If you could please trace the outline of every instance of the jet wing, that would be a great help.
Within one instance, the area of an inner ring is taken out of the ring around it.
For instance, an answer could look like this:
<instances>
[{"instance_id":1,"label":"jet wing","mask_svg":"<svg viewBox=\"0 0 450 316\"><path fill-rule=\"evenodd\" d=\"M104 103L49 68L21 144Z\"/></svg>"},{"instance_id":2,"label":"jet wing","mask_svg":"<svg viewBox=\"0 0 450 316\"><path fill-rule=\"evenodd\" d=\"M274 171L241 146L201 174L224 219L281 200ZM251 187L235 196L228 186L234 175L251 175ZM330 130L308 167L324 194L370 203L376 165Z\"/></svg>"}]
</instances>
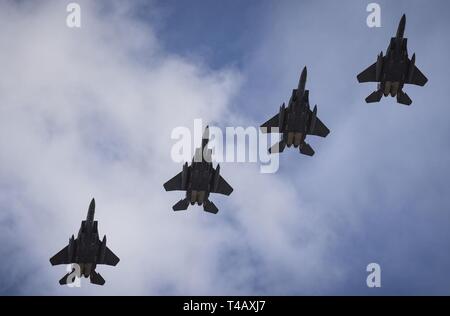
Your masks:
<instances>
[{"instance_id":1,"label":"jet wing","mask_svg":"<svg viewBox=\"0 0 450 316\"><path fill-rule=\"evenodd\" d=\"M414 65L414 69L412 81L407 83L416 85L420 86L424 86L427 82L428 80L422 72L415 66Z\"/></svg>"},{"instance_id":2,"label":"jet wing","mask_svg":"<svg viewBox=\"0 0 450 316\"><path fill-rule=\"evenodd\" d=\"M223 178L223 177L219 175L219 179L218 183L217 190L210 191L213 193L217 193L229 196L232 193L233 189Z\"/></svg>"},{"instance_id":3,"label":"jet wing","mask_svg":"<svg viewBox=\"0 0 450 316\"><path fill-rule=\"evenodd\" d=\"M60 251L54 256L50 259L50 263L53 265L68 264L72 262L69 262L68 253L68 246L67 246Z\"/></svg>"},{"instance_id":4,"label":"jet wing","mask_svg":"<svg viewBox=\"0 0 450 316\"><path fill-rule=\"evenodd\" d=\"M377 82L376 79L376 62L370 66L369 67L359 74L358 73L357 79L359 83L372 82Z\"/></svg>"},{"instance_id":5,"label":"jet wing","mask_svg":"<svg viewBox=\"0 0 450 316\"><path fill-rule=\"evenodd\" d=\"M262 125L261 125L261 130L262 132L271 133L272 128L279 128L279 113L277 114ZM262 129L265 127L267 129Z\"/></svg>"},{"instance_id":6,"label":"jet wing","mask_svg":"<svg viewBox=\"0 0 450 316\"><path fill-rule=\"evenodd\" d=\"M182 172L181 172L175 176L171 179L165 183L164 182L164 187L166 191L182 190Z\"/></svg>"},{"instance_id":7,"label":"jet wing","mask_svg":"<svg viewBox=\"0 0 450 316\"><path fill-rule=\"evenodd\" d=\"M108 247L106 247L105 254L105 258L104 262L99 263L101 264L104 264L112 266L116 266L120 260Z\"/></svg>"},{"instance_id":8,"label":"jet wing","mask_svg":"<svg viewBox=\"0 0 450 316\"><path fill-rule=\"evenodd\" d=\"M308 133L308 134L322 137L326 137L330 132L330 131L321 120L317 117L316 116L316 121L315 123L314 130Z\"/></svg>"}]
</instances>

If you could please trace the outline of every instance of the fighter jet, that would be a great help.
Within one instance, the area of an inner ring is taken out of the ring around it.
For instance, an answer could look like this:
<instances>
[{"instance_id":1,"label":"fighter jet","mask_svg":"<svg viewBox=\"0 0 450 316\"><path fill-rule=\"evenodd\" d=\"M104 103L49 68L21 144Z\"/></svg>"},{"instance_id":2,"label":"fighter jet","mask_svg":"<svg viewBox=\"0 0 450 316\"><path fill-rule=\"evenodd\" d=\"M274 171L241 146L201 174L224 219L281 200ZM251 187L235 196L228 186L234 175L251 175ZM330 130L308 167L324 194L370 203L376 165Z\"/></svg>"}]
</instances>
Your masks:
<instances>
[{"instance_id":1,"label":"fighter jet","mask_svg":"<svg viewBox=\"0 0 450 316\"><path fill-rule=\"evenodd\" d=\"M286 146L291 147L292 145L296 148L298 147L301 154L313 156L315 152L305 140L307 135L314 135L322 137L326 137L330 131L317 116L317 106L316 104L311 112L309 101L309 90L305 90L307 71L305 66L299 80L298 89L293 89L287 109L284 102L280 108L279 113L266 122L261 127L261 132L266 133L277 132L282 134L281 141L270 148L268 153L274 153L283 152ZM274 130L276 127L278 130Z\"/></svg>"},{"instance_id":2,"label":"fighter jet","mask_svg":"<svg viewBox=\"0 0 450 316\"><path fill-rule=\"evenodd\" d=\"M92 284L102 285L106 282L101 275L95 271L97 264L103 264L116 266L120 259L106 246L106 235L100 242L98 230L98 222L94 221L95 201L93 198L88 209L87 219L82 221L80 230L76 239L74 239L74 234L69 240L69 245L64 248L49 260L52 265L67 264L77 264L80 268L80 276L89 277ZM59 282L62 285L73 282L67 278L74 273L75 269L71 272L66 274Z\"/></svg>"},{"instance_id":3,"label":"fighter jet","mask_svg":"<svg viewBox=\"0 0 450 316\"><path fill-rule=\"evenodd\" d=\"M209 200L210 193L217 193L229 196L234 189L220 176L220 164L214 169L211 159L212 150L207 148L209 137L209 127L207 126L203 135L201 148L197 148L191 164L185 163L181 172L164 184L165 191L172 191L177 190L186 192L185 198L176 203L173 207L174 211L186 210L190 204L194 206L195 202L199 205L203 205L204 211L216 214L218 210L214 203Z\"/></svg>"},{"instance_id":4,"label":"fighter jet","mask_svg":"<svg viewBox=\"0 0 450 316\"><path fill-rule=\"evenodd\" d=\"M371 94L365 99L367 103L379 102L384 94L385 98L390 94L392 97L397 96L397 102L405 105L409 105L413 102L408 95L402 90L405 84L412 84L420 86L424 86L428 80L420 70L415 65L416 56L413 54L410 60L408 56L407 43L407 38L403 38L407 16L403 15L400 21L397 32L395 37L391 38L385 57L382 51L378 56L377 61L357 76L359 83L370 82L378 82L378 89Z\"/></svg>"}]
</instances>

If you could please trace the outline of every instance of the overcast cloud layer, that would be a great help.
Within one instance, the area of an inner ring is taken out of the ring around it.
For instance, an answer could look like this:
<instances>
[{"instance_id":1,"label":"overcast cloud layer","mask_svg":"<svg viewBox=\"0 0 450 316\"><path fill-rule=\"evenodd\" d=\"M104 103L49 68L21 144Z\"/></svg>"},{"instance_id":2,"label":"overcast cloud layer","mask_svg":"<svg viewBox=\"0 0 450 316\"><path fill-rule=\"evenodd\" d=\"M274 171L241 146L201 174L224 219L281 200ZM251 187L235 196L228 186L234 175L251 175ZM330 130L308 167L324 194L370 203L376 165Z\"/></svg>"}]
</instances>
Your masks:
<instances>
[{"instance_id":1,"label":"overcast cloud layer","mask_svg":"<svg viewBox=\"0 0 450 316\"><path fill-rule=\"evenodd\" d=\"M23 2L3 1L0 5L0 72L0 294L187 294L450 294L450 255L450 191L448 183L450 151L448 112L450 66L448 59L448 4L444 1L379 2L382 7L382 29L369 29L365 24L365 1L254 1L239 5L240 1L230 1L230 6L197 0L182 11L175 2L139 2L82 1L82 29L73 30L65 27L65 3L58 1ZM174 213L170 208L183 194L163 191L162 184L182 169L170 159L172 128L179 126L193 127L195 117L220 126L256 126L273 116L282 102L287 102L303 66L307 65L311 104L318 104L318 114L332 131L328 138L309 140L317 155L310 159L291 149L282 154L278 174L260 174L258 164L222 164L221 173L235 189L230 197L213 196L221 211L214 216L195 206L183 213ZM416 64L430 79L425 88L405 87L413 102L410 108L385 98L378 104L365 105L364 99L376 86L357 84L355 75L373 62L380 50L385 50L403 12L407 15L406 33L410 54L417 52ZM98 270L108 282L101 288L83 279L81 288L61 287L57 282L65 273L65 266L51 267L49 258L67 244L69 237L77 232L92 197L96 197L100 233L108 236L108 246L122 259L116 267L99 266ZM372 261L382 265L382 289L366 288L366 265ZM206 12L222 12L224 17L216 21ZM202 27L195 27L204 16Z\"/></svg>"}]
</instances>

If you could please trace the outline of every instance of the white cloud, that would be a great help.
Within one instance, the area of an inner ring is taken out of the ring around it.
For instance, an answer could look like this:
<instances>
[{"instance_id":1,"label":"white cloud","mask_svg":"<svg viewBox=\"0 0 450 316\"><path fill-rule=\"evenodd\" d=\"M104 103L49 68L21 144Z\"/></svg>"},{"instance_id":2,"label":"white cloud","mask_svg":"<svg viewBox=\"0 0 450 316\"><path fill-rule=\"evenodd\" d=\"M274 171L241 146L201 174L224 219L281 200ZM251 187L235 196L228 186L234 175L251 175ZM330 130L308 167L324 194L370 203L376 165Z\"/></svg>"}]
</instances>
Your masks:
<instances>
[{"instance_id":1,"label":"white cloud","mask_svg":"<svg viewBox=\"0 0 450 316\"><path fill-rule=\"evenodd\" d=\"M214 217L193 206L186 214L174 214L170 207L183 195L163 191L162 184L182 168L170 161L170 133L173 127L181 125L191 127L194 118L220 122L227 114L230 100L238 91L241 75L231 68L215 71L177 56L167 54L159 45L150 27L127 18L127 9L117 4L109 13L99 11L97 7L82 2L82 28L77 30L67 28L63 24L65 13L63 6L45 5L18 8L6 4L1 17L11 27L0 31L5 41L0 67L2 71L0 104L1 108L1 172L4 189L2 226L6 226L8 218L12 218L14 232L1 232L8 241L3 251L13 255L10 262L21 260L8 272L3 291L18 285L17 293L54 293L189 294L252 293L254 285L251 281L262 272L254 270L255 261L247 260L248 251L254 252L264 260L256 265L277 267L280 263L270 257L282 258L293 251L285 225L289 220L288 212L272 213L282 201L292 197L292 190L257 199L261 192L270 189L280 191L283 184L277 179L275 189L267 178L260 178L261 185L249 187L253 172L258 174L258 169L227 166L222 172L237 190L229 199L217 197L222 212ZM72 233L76 234L92 196L96 197L100 234L107 234L109 247L122 259L117 268L98 267L108 283L100 290L83 279L81 290L60 287L56 282L65 272L64 267L51 267L48 258L63 247ZM238 266L226 266L235 262L225 255L231 252L237 253ZM143 54L149 57L136 59Z\"/></svg>"},{"instance_id":2,"label":"white cloud","mask_svg":"<svg viewBox=\"0 0 450 316\"><path fill-rule=\"evenodd\" d=\"M84 1L82 5L82 29L67 29L64 24L65 9L58 5L41 5L30 8L3 4L1 20L8 22L9 28L0 30L4 48L0 64L3 74L0 80L1 131L1 158L3 227L11 217L14 233L3 231L1 236L8 240L2 252L12 254L10 263L20 258L21 262L10 268L2 290L31 294L73 293L168 294L247 294L268 292L287 293L293 279L320 276L323 235L309 228L317 219L301 211L302 201L292 209L284 206L297 199L295 189L279 178L260 175L258 166L245 164L233 165L225 164L221 173L236 188L231 197L213 197L222 211L215 217L193 206L186 214L176 214L170 209L183 193L166 193L161 185L182 168L170 161L170 130L179 125L191 127L194 118L217 122L227 122L238 114L229 112L230 101L239 90L243 76L234 69L209 70L206 66L165 52L150 27L130 19L127 8L117 3L107 13ZM65 272L64 267L51 267L47 259L65 245L71 233L76 233L92 196L96 198L100 233L108 235L108 246L122 259L117 267L98 267L108 283L101 290L83 280L81 289L62 288L56 283ZM308 232L300 238L297 230Z\"/></svg>"},{"instance_id":3,"label":"white cloud","mask_svg":"<svg viewBox=\"0 0 450 316\"><path fill-rule=\"evenodd\" d=\"M409 112L387 101L373 109L361 103L369 87L349 91L348 86L358 69L364 66L365 57L337 36L342 30L332 29L329 43L323 34L319 37L325 44L348 48L339 52L304 46L317 40L306 26L321 27L313 7L302 8L311 19L303 22L305 29L298 29L296 10L277 8L271 16L277 22L264 41L251 52L252 61L241 73L235 69L210 70L204 63L167 53L151 26L132 19L131 8L118 1L110 7L101 7L82 1L82 28L76 31L65 26L65 7L61 4L1 3L0 18L6 27L0 28L0 188L0 255L8 260L0 264L1 283L0 292L34 294L308 294L352 292L345 286L350 274L365 282L364 242L379 236L371 231L373 205L383 199L381 217L394 216L401 218L401 200L423 190L424 172L427 161L413 141L424 133L416 128L419 118L427 127L434 123L441 134L446 130L443 117L428 118L425 106L427 95L417 93ZM205 213L198 207L192 207L185 213L174 213L170 208L183 194L164 192L162 184L182 169L170 161L171 131L176 125L191 127L196 117L208 122L248 126L254 118L263 120L274 114L280 102L286 100L304 64L310 65L308 86L311 90L311 101L319 103L319 115L332 131L328 138L310 141L317 153L313 160L288 150L280 159L280 173L261 175L258 166L250 164L223 164L221 173L235 189L230 197L213 196L221 212L216 216ZM57 282L65 273L64 267L51 267L48 258L64 246L71 234L76 234L92 196L96 198L100 233L108 235L108 246L122 259L117 267L100 266L98 270L108 283L100 289L83 278L81 290L60 287ZM430 171L435 176L448 152L443 150L438 157L429 158L437 167ZM424 146L428 150L445 145L444 141L436 139ZM384 259L395 251L375 245ZM342 27L351 29L359 16L354 16ZM330 8L326 13L329 19L342 20ZM376 220L381 235L391 233ZM403 245L411 241L403 236L395 241ZM445 98L447 94L435 90L435 95ZM424 70L431 65L422 59ZM242 107L230 104L242 100ZM361 265L362 275L353 269ZM374 118L377 114L383 128Z\"/></svg>"},{"instance_id":4,"label":"white cloud","mask_svg":"<svg viewBox=\"0 0 450 316\"><path fill-rule=\"evenodd\" d=\"M3 41L0 65L2 71L1 86L1 172L4 189L2 197L2 226L6 226L8 218L13 218L14 233L1 232L8 241L1 250L26 261L8 268L10 275L3 284L6 290L31 270L39 271L20 282L20 293L73 293L59 287L57 281L64 273L64 267L51 267L47 259L66 243L69 236L77 231L92 196L96 198L100 232L107 234L109 245L122 260L116 268L99 268L107 281L106 291L117 293L154 293L162 288L175 286L173 293L210 290L211 282L208 277L213 268L208 255L225 230L213 231L211 225L221 218L209 219L195 210L192 214L172 214L171 207L181 196L164 192L161 184L182 168L170 162L170 132L174 126L190 124L197 117L212 120L221 118L229 101L239 86L239 73L226 69L213 72L178 56L170 56L159 47L151 28L130 19L126 6L115 3L113 11L103 12L88 2L82 4L82 29L76 30L65 27L65 7L51 3L20 7L13 4L2 4L1 17L9 26L0 30ZM83 291L91 291L93 287L84 283ZM138 62L138 55L148 55Z\"/></svg>"}]
</instances>

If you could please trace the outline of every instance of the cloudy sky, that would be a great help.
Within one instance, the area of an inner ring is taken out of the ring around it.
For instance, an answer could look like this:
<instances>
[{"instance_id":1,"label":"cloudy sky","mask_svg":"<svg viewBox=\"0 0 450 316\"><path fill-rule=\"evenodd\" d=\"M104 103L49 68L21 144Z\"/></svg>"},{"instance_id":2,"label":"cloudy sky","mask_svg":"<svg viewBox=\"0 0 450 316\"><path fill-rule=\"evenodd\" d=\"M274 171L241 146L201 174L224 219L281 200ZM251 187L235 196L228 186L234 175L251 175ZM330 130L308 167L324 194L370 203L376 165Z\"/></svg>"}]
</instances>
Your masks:
<instances>
[{"instance_id":1,"label":"cloudy sky","mask_svg":"<svg viewBox=\"0 0 450 316\"><path fill-rule=\"evenodd\" d=\"M66 27L66 1L5 1L0 1L0 255L0 295L109 295L194 295L403 294L450 294L450 187L447 180L450 173L449 75L449 4L443 0L380 1L382 28L367 28L367 1L276 1L272 0L184 1L77 1L81 6L81 29ZM217 126L257 126L275 114L282 101L286 103L304 65L307 65L311 104L318 104L318 114L332 132L326 139L313 138L309 140L317 155L311 158L287 149L280 158L280 170L274 174L261 174L257 163L221 163L221 173L235 189L230 197L213 196L221 211L216 215L207 214L199 207L190 207L187 212L174 213L170 207L183 196L181 192L165 192L162 184L182 169L170 159L172 130L180 125L192 128L196 117ZM390 97L370 106L363 101L376 87L372 84L358 84L355 75L375 61L377 54L386 48L403 12L407 15L406 35L410 54L416 52L416 64L430 80L425 87L405 87L414 103L409 107L398 104ZM52 267L48 261L78 230L92 197L96 198L100 233L108 236L108 246L122 259L116 267L101 266L97 269L107 281L102 288L82 279L80 288L61 287L57 282L66 272L64 266ZM366 266L373 261L381 265L381 288L371 289L366 286Z\"/></svg>"}]
</instances>

